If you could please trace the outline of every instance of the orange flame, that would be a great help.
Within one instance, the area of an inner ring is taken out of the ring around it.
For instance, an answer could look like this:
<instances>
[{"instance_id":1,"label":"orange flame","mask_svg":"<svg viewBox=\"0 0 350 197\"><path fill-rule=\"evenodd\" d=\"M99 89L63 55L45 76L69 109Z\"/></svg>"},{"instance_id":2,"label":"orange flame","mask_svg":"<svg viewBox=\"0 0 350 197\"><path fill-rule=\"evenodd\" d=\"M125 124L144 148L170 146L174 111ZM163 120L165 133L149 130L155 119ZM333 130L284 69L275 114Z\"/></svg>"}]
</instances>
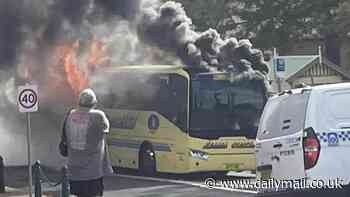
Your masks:
<instances>
[{"instance_id":1,"label":"orange flame","mask_svg":"<svg viewBox=\"0 0 350 197\"><path fill-rule=\"evenodd\" d=\"M79 40L74 42L66 40L61 40L57 41L58 45L52 47L43 47L40 41L36 42L35 48L30 45L24 47L22 60L18 66L18 75L19 79L30 82L34 82L41 86L42 90L41 97L45 102L50 103L58 100L63 103L71 105L75 103L77 97L81 91L89 86L89 77L93 75L95 71L107 66L110 66L110 53L107 48L107 44L96 39L84 41L84 50L80 44ZM41 47L47 50L45 52L42 57ZM44 66L47 69L43 69Z\"/></svg>"},{"instance_id":2,"label":"orange flame","mask_svg":"<svg viewBox=\"0 0 350 197\"><path fill-rule=\"evenodd\" d=\"M88 46L88 52L86 57L82 58L78 57L78 52L80 49L80 45L79 41L74 42L74 43L63 48L63 60L64 68L66 75L67 81L71 87L75 96L76 96L84 89L88 87L89 82L88 75L92 73L98 69L110 65L110 58L106 46L103 42L97 40L93 40L90 42L90 46ZM81 69L85 68L85 70Z\"/></svg>"},{"instance_id":3,"label":"orange flame","mask_svg":"<svg viewBox=\"0 0 350 197\"><path fill-rule=\"evenodd\" d=\"M77 41L72 45L74 46L64 48L63 55L63 59L64 67L67 79L67 80L73 91L74 95L78 95L84 88L88 87L88 80L86 74L79 68L78 61L77 53L79 49L79 41Z\"/></svg>"},{"instance_id":4,"label":"orange flame","mask_svg":"<svg viewBox=\"0 0 350 197\"><path fill-rule=\"evenodd\" d=\"M109 66L111 62L110 63L110 58L107 49L106 44L105 44L102 42L94 39L90 46L89 51L87 62L89 70L92 72L93 72L100 67L107 66Z\"/></svg>"}]
</instances>

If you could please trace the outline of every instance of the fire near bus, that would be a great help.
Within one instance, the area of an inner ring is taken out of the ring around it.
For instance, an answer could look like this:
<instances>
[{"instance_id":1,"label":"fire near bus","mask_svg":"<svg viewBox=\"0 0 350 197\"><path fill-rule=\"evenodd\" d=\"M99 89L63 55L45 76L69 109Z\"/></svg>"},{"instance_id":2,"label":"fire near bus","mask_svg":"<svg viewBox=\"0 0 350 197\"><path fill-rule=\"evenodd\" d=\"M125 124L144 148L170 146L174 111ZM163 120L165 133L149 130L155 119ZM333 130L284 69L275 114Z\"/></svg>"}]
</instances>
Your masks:
<instances>
[{"instance_id":1,"label":"fire near bus","mask_svg":"<svg viewBox=\"0 0 350 197\"><path fill-rule=\"evenodd\" d=\"M176 66L151 66L144 65L140 66L128 66L106 69L100 72L93 81L94 89L98 92L102 105L110 120L111 131L108 137L109 151L113 165L117 167L138 169L146 175L151 175L157 172L178 173L183 173L217 171L231 171L254 170L255 166L254 141L260 116L268 96L268 87L266 77L260 72L250 68L245 71L236 73L235 67L231 66L214 70ZM242 67L249 65L249 61L241 61L237 64ZM107 87L105 81L110 82Z\"/></svg>"}]
</instances>

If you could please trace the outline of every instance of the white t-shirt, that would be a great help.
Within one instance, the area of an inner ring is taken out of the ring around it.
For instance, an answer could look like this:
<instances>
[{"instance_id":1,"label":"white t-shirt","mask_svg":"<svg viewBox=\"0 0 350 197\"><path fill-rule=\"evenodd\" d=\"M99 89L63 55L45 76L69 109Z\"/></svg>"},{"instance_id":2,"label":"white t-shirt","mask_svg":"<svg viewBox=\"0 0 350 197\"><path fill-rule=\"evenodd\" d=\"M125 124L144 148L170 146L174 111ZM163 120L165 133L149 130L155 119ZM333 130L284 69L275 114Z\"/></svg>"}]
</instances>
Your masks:
<instances>
[{"instance_id":1,"label":"white t-shirt","mask_svg":"<svg viewBox=\"0 0 350 197\"><path fill-rule=\"evenodd\" d=\"M68 154L68 167L70 180L91 180L100 178L107 174L113 173L113 171L106 150L106 142L104 138L104 134L109 132L109 122L104 112L100 110L85 108L79 108L71 111L68 115L65 129L67 138Z\"/></svg>"}]
</instances>

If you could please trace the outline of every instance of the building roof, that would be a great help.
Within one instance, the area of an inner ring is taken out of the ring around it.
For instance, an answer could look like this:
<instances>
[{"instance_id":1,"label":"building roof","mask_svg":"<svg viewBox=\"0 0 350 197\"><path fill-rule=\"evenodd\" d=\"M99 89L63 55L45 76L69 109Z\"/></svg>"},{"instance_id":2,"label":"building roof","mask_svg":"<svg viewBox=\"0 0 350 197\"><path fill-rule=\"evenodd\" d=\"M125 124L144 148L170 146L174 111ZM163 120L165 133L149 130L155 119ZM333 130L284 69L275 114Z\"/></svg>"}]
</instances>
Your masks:
<instances>
[{"instance_id":1,"label":"building roof","mask_svg":"<svg viewBox=\"0 0 350 197\"><path fill-rule=\"evenodd\" d=\"M345 69L344 68L339 66L325 58L322 58L322 66L326 67L334 72L339 75L349 80L350 78L350 72ZM313 67L320 65L319 57L317 56L318 57L314 59L310 62L305 65L300 69L298 71L291 75L287 78L286 79L287 82L291 82L295 80L295 79L299 77L304 76L305 73Z\"/></svg>"},{"instance_id":2,"label":"building roof","mask_svg":"<svg viewBox=\"0 0 350 197\"><path fill-rule=\"evenodd\" d=\"M277 56L274 58L281 58L285 60L285 70L284 77L285 81L290 82L294 81L296 78L304 76L306 72L310 70L312 67L321 65L318 63L320 62L319 57L318 55L315 55L311 56ZM350 80L350 72L342 67L332 62L325 58L323 58L322 61L322 66L326 67L333 72L345 78L346 79ZM276 77L275 69L270 69L271 71L269 74L270 79L274 80ZM274 68L273 63L273 61L270 61L270 68Z\"/></svg>"}]
</instances>

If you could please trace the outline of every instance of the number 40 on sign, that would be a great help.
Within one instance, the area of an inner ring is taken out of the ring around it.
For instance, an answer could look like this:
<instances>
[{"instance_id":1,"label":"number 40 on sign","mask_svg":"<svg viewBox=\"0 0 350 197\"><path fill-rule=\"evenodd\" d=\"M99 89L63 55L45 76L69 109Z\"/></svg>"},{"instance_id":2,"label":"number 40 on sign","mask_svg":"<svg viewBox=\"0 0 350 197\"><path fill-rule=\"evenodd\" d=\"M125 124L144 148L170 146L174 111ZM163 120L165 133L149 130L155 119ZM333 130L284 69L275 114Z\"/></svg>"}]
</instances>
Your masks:
<instances>
[{"instance_id":1,"label":"number 40 on sign","mask_svg":"<svg viewBox=\"0 0 350 197\"><path fill-rule=\"evenodd\" d=\"M20 113L21 112L34 112L38 111L38 87L35 85L26 85L24 86L19 86L18 88L18 92L17 101Z\"/></svg>"}]
</instances>

